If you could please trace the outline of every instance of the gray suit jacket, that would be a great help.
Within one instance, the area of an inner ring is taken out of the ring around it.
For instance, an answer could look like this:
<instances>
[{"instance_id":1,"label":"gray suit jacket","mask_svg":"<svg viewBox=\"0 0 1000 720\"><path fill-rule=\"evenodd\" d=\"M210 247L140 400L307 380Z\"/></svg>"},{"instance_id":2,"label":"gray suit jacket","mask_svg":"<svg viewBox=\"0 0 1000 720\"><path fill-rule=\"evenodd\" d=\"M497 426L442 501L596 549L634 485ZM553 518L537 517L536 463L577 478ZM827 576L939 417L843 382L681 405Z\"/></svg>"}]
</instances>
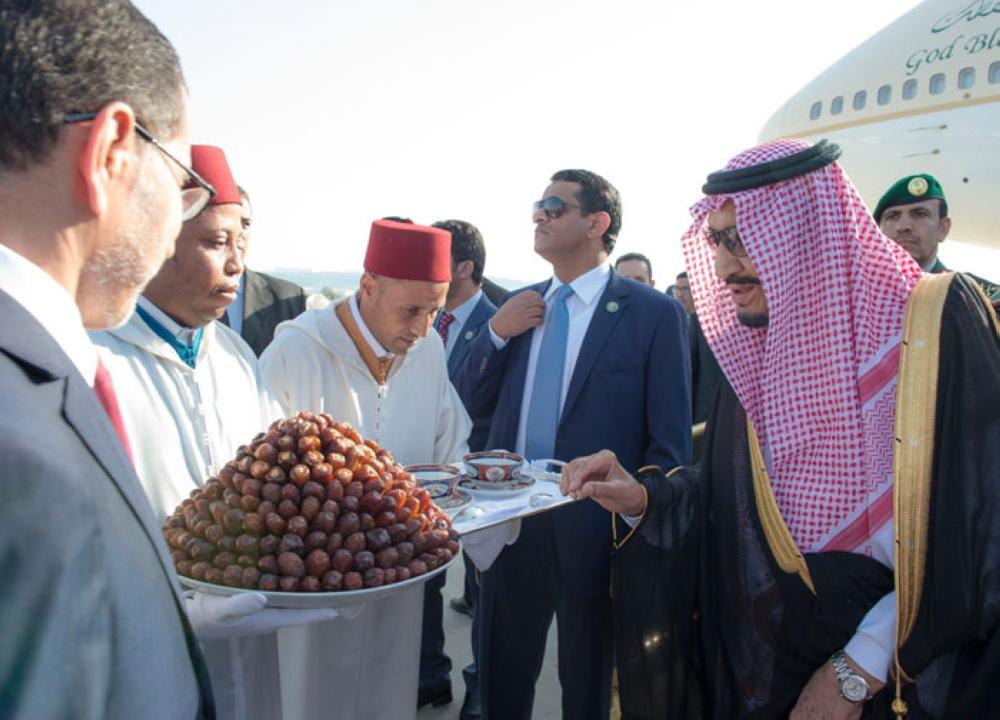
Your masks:
<instances>
[{"instance_id":1,"label":"gray suit jacket","mask_svg":"<svg viewBox=\"0 0 1000 720\"><path fill-rule=\"evenodd\" d=\"M0 440L0 638L0 718L182 718L215 717L201 655L180 604L178 586L165 542L129 460L101 404L62 350L29 313L0 291Z\"/></svg>"},{"instance_id":2,"label":"gray suit jacket","mask_svg":"<svg viewBox=\"0 0 1000 720\"><path fill-rule=\"evenodd\" d=\"M248 269L246 272L246 284L243 309L242 337L259 357L273 338L276 326L281 322L295 318L305 310L306 295L302 287L290 282Z\"/></svg>"}]
</instances>

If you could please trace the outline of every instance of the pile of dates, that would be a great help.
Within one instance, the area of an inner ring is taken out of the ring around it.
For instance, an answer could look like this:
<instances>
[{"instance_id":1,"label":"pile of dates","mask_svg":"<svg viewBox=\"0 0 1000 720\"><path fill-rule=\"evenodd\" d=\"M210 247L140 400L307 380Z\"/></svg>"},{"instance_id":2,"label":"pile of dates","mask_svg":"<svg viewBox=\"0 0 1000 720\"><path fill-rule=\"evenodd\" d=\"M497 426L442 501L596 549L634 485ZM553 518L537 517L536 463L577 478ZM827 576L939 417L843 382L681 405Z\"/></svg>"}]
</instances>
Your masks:
<instances>
[{"instance_id":1,"label":"pile of dates","mask_svg":"<svg viewBox=\"0 0 1000 720\"><path fill-rule=\"evenodd\" d=\"M164 531L178 574L197 580L237 588L292 592L330 592L374 588L420 576L450 561L460 548L448 517L395 461L391 452L364 438L347 423L335 422L329 415L303 412L292 418L277 421L249 445L240 447L237 457L190 495L165 522Z\"/></svg>"}]
</instances>

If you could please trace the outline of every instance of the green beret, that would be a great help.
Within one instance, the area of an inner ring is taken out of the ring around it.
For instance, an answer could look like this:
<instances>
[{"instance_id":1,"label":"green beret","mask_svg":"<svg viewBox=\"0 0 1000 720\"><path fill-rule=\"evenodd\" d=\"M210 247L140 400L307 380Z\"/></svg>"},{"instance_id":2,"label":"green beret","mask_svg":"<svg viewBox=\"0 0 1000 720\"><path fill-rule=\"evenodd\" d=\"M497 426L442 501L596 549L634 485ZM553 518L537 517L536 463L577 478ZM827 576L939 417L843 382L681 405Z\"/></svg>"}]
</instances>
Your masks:
<instances>
[{"instance_id":1,"label":"green beret","mask_svg":"<svg viewBox=\"0 0 1000 720\"><path fill-rule=\"evenodd\" d=\"M895 182L883 195L879 200L873 212L873 218L880 223L883 212L890 207L909 204L935 198L945 203L945 197L940 183L931 174L918 174L904 177ZM942 217L947 216L947 204L942 205Z\"/></svg>"}]
</instances>

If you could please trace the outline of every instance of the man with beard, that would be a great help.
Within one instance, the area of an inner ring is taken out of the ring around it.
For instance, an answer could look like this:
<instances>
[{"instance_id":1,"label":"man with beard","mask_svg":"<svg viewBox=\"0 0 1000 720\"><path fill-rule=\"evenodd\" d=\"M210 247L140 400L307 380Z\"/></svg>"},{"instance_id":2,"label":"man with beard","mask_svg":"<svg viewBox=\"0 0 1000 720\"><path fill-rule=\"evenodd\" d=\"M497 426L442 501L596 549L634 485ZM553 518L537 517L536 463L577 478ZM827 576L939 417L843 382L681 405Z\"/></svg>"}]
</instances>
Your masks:
<instances>
[{"instance_id":1,"label":"man with beard","mask_svg":"<svg viewBox=\"0 0 1000 720\"><path fill-rule=\"evenodd\" d=\"M443 229L417 225L409 221L377 220L372 225L359 290L343 301L322 310L311 310L277 328L275 339L261 357L262 372L286 413L308 410L327 413L354 426L364 436L391 450L402 465L461 462L473 425L449 379L443 346L438 337L425 339L439 310L443 307L451 276L450 233ZM297 631L283 631L281 639L282 674L287 702L303 701L294 716L393 719L412 716L418 701L417 694L423 587L416 585L360 607L360 615Z\"/></svg>"},{"instance_id":2,"label":"man with beard","mask_svg":"<svg viewBox=\"0 0 1000 720\"><path fill-rule=\"evenodd\" d=\"M230 329L215 322L235 296L242 266L241 198L221 148L196 144L191 147L192 168L217 190L209 204L199 215L184 222L173 254L145 290L126 325L92 335L120 395L122 420L131 442L136 472L161 523L195 489L217 473L238 449L282 414L261 381L253 351ZM335 610L291 611L265 608L265 596L253 592L227 599L198 593L188 602L190 616L204 647L220 718L281 718L276 629L336 617Z\"/></svg>"},{"instance_id":3,"label":"man with beard","mask_svg":"<svg viewBox=\"0 0 1000 720\"><path fill-rule=\"evenodd\" d=\"M879 200L873 212L873 216L883 233L901 245L920 266L926 272L937 274L948 270L938 256L939 245L946 239L951 227L947 201L939 181L929 174L918 174L901 178L890 187ZM983 289L988 296L1000 291L1000 284L969 274Z\"/></svg>"},{"instance_id":4,"label":"man with beard","mask_svg":"<svg viewBox=\"0 0 1000 720\"><path fill-rule=\"evenodd\" d=\"M182 218L195 216L215 191L188 168L187 96L176 53L159 31L129 3L119 0L0 2L0 197L0 452L4 458L0 478L0 609L0 715L12 718L214 718L211 692L200 652L183 611L177 581L160 529L132 468L113 386L84 330L120 325L131 312L137 295L170 253Z\"/></svg>"},{"instance_id":5,"label":"man with beard","mask_svg":"<svg viewBox=\"0 0 1000 720\"><path fill-rule=\"evenodd\" d=\"M661 569L675 581L676 592L646 618L648 636L673 645L671 663L656 669L655 688L675 712L691 711L693 676L687 673L696 645L705 717L818 718L987 717L997 708L1000 515L1000 495L995 476L1000 457L1000 346L996 323L974 282L955 274L923 276L919 265L880 232L836 160L837 146L780 140L746 151L710 177L683 244L699 319L727 379L712 414L701 476L684 469L668 477L655 467L630 477L609 451L575 461L564 472L564 490L626 516L638 534L666 551ZM694 642L691 621L697 612L699 639Z\"/></svg>"}]
</instances>

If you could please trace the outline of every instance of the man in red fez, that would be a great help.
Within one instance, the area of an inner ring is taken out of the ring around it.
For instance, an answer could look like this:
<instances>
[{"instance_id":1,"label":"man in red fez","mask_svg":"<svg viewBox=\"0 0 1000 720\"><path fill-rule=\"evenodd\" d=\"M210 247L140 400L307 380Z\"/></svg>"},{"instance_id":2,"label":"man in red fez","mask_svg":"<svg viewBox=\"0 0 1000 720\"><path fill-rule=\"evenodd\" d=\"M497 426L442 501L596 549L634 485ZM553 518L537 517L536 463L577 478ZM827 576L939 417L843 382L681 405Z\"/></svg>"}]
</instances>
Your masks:
<instances>
[{"instance_id":1,"label":"man in red fez","mask_svg":"<svg viewBox=\"0 0 1000 720\"><path fill-rule=\"evenodd\" d=\"M207 207L183 225L173 254L139 298L135 311L124 326L91 336L118 390L122 417L139 479L161 523L196 488L234 456L238 448L281 414L263 386L252 350L235 332L216 322L234 298L242 270L242 199L221 148L194 144L191 149L193 169L217 190ZM263 595L249 594L232 599L198 595L188 603L189 616L205 650L220 718L281 718L281 699L277 676L277 627L331 617L331 612L262 610L266 602ZM235 666L232 657L243 658Z\"/></svg>"},{"instance_id":2,"label":"man in red fez","mask_svg":"<svg viewBox=\"0 0 1000 720\"><path fill-rule=\"evenodd\" d=\"M362 435L391 450L401 464L458 463L466 452L472 424L450 381L442 343L435 337L425 340L439 311L444 305L451 275L451 235L447 230L394 220L380 220L373 222L359 289L351 297L321 310L310 310L277 328L273 342L260 358L262 373L287 415L302 410L328 413L355 426ZM286 694L284 707L302 717L320 717L337 708L339 717L410 717L417 703L423 587L417 586L361 607L359 615L300 631L283 631L281 649L285 689L298 688Z\"/></svg>"}]
</instances>

